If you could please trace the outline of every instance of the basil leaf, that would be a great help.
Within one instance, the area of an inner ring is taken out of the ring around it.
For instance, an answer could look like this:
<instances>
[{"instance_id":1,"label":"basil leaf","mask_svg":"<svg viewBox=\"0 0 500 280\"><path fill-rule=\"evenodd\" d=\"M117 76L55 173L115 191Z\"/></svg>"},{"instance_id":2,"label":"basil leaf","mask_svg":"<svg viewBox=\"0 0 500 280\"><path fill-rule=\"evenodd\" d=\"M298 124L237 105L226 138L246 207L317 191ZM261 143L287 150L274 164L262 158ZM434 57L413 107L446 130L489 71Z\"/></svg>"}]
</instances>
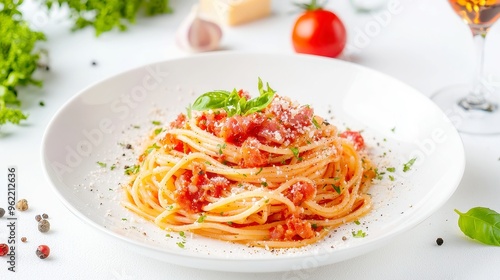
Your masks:
<instances>
[{"instance_id":1,"label":"basil leaf","mask_svg":"<svg viewBox=\"0 0 500 280\"><path fill-rule=\"evenodd\" d=\"M244 112L245 115L248 114L254 113L260 111L264 109L272 102L274 95L274 93L266 93L266 94L256 98L252 99L251 100L247 102L247 106L245 107L249 108Z\"/></svg>"},{"instance_id":2,"label":"basil leaf","mask_svg":"<svg viewBox=\"0 0 500 280\"><path fill-rule=\"evenodd\" d=\"M318 129L322 128L321 127L314 117L314 115L312 118L312 122L314 126Z\"/></svg>"},{"instance_id":3,"label":"basil leaf","mask_svg":"<svg viewBox=\"0 0 500 280\"><path fill-rule=\"evenodd\" d=\"M188 119L191 119L192 115L192 107L190 104L187 108L186 106L187 114Z\"/></svg>"},{"instance_id":4,"label":"basil leaf","mask_svg":"<svg viewBox=\"0 0 500 280\"><path fill-rule=\"evenodd\" d=\"M237 110L240 115L244 112L246 107L247 107L247 99L244 97L239 97L239 94L237 95L239 99L238 102L237 106L238 105Z\"/></svg>"},{"instance_id":5,"label":"basil leaf","mask_svg":"<svg viewBox=\"0 0 500 280\"><path fill-rule=\"evenodd\" d=\"M260 77L258 79L258 88L260 95L263 95L263 83Z\"/></svg>"},{"instance_id":6,"label":"basil leaf","mask_svg":"<svg viewBox=\"0 0 500 280\"><path fill-rule=\"evenodd\" d=\"M500 246L500 214L488 208L482 207L477 207L470 209L467 213L462 213L455 209L455 211L459 216L458 223L459 227L464 234L469 237L485 244L491 245Z\"/></svg>"},{"instance_id":7,"label":"basil leaf","mask_svg":"<svg viewBox=\"0 0 500 280\"><path fill-rule=\"evenodd\" d=\"M211 109L224 109L227 113L229 117L236 115L246 115L260 111L266 108L272 101L274 97L275 91L266 82L266 87L265 89L261 79L259 77L258 81L259 97L248 100L244 97L240 97L236 89L230 92L229 91L221 90L211 91L203 94L196 99L191 107L192 110L203 111Z\"/></svg>"},{"instance_id":8,"label":"basil leaf","mask_svg":"<svg viewBox=\"0 0 500 280\"><path fill-rule=\"evenodd\" d=\"M223 90L218 90L214 91L211 91L203 94L196 99L193 104L191 108L198 111L202 111L211 109L215 109L222 108L226 106L226 103L230 94L230 92Z\"/></svg>"},{"instance_id":9,"label":"basil leaf","mask_svg":"<svg viewBox=\"0 0 500 280\"><path fill-rule=\"evenodd\" d=\"M266 83L266 90L263 89L263 84L261 79L259 78L258 86L260 94L260 96L252 99L248 101L246 107L247 109L242 113L246 114L244 115L254 113L262 110L266 108L272 101L274 97L275 91L270 87L268 83Z\"/></svg>"},{"instance_id":10,"label":"basil leaf","mask_svg":"<svg viewBox=\"0 0 500 280\"><path fill-rule=\"evenodd\" d=\"M228 114L228 116L232 116L237 114L241 114L242 109L240 105L240 100L242 99L238 94L238 93L235 88L229 95L226 100L226 106L224 106L224 108Z\"/></svg>"}]
</instances>

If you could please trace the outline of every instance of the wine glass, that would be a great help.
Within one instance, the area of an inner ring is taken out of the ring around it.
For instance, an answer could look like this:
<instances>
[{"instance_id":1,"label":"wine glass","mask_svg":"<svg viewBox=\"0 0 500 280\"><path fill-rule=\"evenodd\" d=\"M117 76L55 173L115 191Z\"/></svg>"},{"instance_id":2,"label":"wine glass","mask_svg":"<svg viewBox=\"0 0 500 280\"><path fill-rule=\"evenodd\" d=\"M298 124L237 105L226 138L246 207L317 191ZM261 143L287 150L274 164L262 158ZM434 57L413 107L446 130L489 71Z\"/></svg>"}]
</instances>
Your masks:
<instances>
[{"instance_id":1,"label":"wine glass","mask_svg":"<svg viewBox=\"0 0 500 280\"><path fill-rule=\"evenodd\" d=\"M500 93L495 91L498 84L498 79L493 79L485 76L483 71L484 57L484 44L485 38L490 28L500 16L500 0L448 0L453 9L471 29L476 44L477 56L476 74L472 85L453 86L440 90L430 98L448 115L460 132L475 134L500 134L500 120L499 97Z\"/></svg>"}]
</instances>

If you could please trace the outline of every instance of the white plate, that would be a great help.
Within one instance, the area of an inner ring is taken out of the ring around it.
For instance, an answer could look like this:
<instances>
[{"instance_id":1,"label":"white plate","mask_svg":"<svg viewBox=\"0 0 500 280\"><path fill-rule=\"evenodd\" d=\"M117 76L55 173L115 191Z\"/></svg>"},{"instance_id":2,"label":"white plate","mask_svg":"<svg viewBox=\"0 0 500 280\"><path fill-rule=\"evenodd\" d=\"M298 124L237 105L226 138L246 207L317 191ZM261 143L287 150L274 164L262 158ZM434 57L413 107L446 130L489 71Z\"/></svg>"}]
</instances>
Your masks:
<instances>
[{"instance_id":1,"label":"white plate","mask_svg":"<svg viewBox=\"0 0 500 280\"><path fill-rule=\"evenodd\" d=\"M85 222L140 253L175 264L211 270L248 272L291 271L334 263L367 253L387 243L392 238L410 229L436 211L453 194L461 179L465 164L463 145L457 132L443 113L429 100L417 91L386 75L344 61L301 55L285 55L221 52L161 62L135 69L105 80L82 91L69 101L56 115L48 127L42 144L43 164L56 193L68 209ZM155 127L152 121L169 122L200 94L210 90L242 88L256 94L258 76L268 82L278 93L314 107L316 114L327 117L335 124L362 131L380 172L388 173L370 189L374 202L374 210L357 224L346 224L319 243L298 249L280 250L268 250L213 240L189 234L184 238L175 233L167 234L150 223L142 220L120 206L121 192L119 185L128 182L123 170L125 165L135 163L142 136ZM409 171L403 172L403 165L416 156L416 161ZM351 233L360 229L368 235L363 238L354 238ZM385 167L395 167L397 172L391 173L386 171ZM176 245L185 239L185 249ZM131 144L133 149L126 149L125 144ZM97 162L107 163L101 168Z\"/></svg>"}]
</instances>

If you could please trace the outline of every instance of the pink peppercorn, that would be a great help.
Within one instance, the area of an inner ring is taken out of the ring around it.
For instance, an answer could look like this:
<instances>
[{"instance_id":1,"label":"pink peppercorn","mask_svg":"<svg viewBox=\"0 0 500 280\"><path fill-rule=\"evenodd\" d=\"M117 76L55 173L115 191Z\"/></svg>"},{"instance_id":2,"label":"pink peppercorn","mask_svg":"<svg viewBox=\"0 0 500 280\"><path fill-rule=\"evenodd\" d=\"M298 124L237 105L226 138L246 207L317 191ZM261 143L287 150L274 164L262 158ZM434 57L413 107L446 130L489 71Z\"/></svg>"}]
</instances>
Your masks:
<instances>
[{"instance_id":1,"label":"pink peppercorn","mask_svg":"<svg viewBox=\"0 0 500 280\"><path fill-rule=\"evenodd\" d=\"M0 245L0 256L4 256L8 254L9 250L9 248L7 244L3 243L1 244Z\"/></svg>"},{"instance_id":2,"label":"pink peppercorn","mask_svg":"<svg viewBox=\"0 0 500 280\"><path fill-rule=\"evenodd\" d=\"M40 259L44 259L48 257L50 253L50 248L46 245L40 245L37 247L36 254Z\"/></svg>"}]
</instances>

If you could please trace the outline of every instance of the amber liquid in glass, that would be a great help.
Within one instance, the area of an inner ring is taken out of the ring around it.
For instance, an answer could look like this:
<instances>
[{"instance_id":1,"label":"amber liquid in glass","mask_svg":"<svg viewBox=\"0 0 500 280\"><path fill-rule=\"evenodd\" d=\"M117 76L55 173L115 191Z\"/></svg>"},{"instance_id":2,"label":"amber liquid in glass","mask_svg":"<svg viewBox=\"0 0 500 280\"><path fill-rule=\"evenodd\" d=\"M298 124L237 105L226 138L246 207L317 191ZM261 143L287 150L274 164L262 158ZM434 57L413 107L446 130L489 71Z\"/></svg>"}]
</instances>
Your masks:
<instances>
[{"instance_id":1,"label":"amber liquid in glass","mask_svg":"<svg viewBox=\"0 0 500 280\"><path fill-rule=\"evenodd\" d=\"M454 10L470 27L476 34L485 34L491 26L500 16L500 0L449 0L450 3Z\"/></svg>"},{"instance_id":2,"label":"amber liquid in glass","mask_svg":"<svg viewBox=\"0 0 500 280\"><path fill-rule=\"evenodd\" d=\"M477 63L474 80L471 85L458 85L446 88L437 92L432 96L432 100L447 114L454 116L460 115L459 120L454 124L460 132L475 134L492 135L500 134L500 95L497 88L487 80L483 70L484 62L484 47L485 39L490 28L500 17L500 0L448 0L457 15L461 17L471 30L474 36L477 53Z\"/></svg>"}]
</instances>

